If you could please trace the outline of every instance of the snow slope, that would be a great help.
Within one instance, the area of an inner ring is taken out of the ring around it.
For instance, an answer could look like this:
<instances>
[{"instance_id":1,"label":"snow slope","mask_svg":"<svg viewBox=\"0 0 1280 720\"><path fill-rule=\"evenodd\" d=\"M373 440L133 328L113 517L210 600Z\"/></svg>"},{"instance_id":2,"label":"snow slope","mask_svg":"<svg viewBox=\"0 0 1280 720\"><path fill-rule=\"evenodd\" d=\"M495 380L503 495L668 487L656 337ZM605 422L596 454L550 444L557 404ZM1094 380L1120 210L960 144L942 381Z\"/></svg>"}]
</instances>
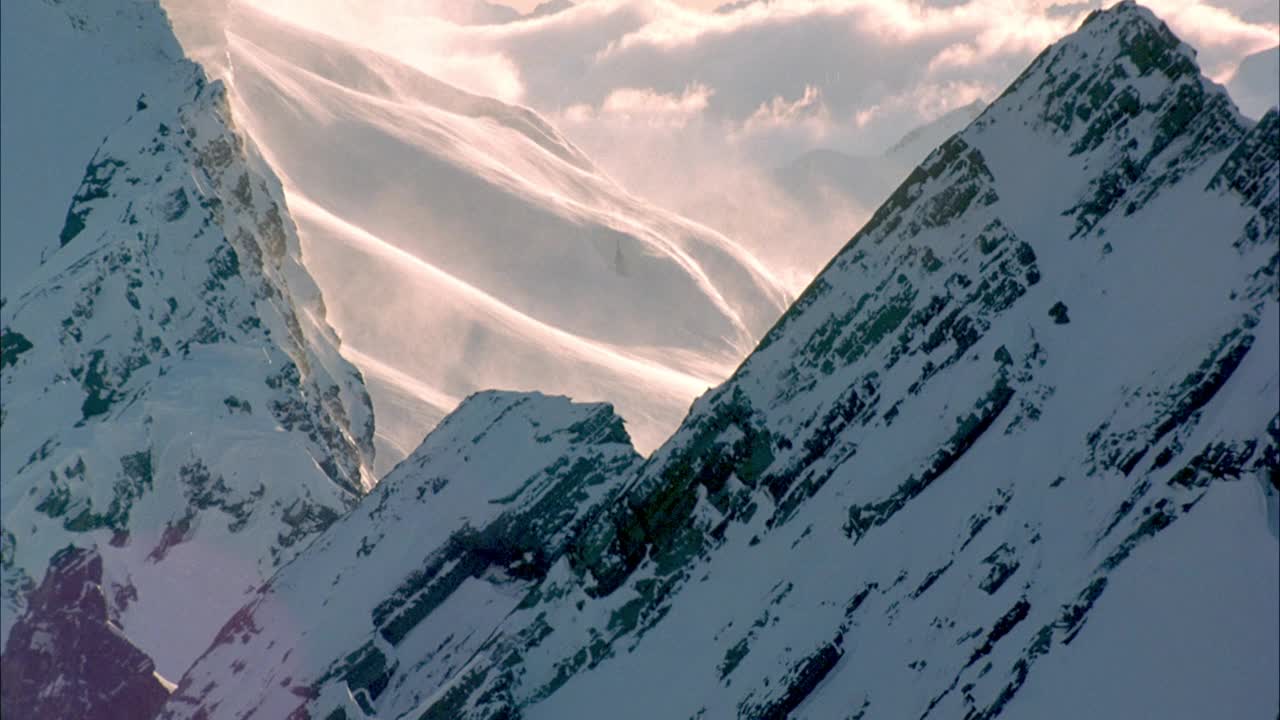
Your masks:
<instances>
[{"instance_id":1,"label":"snow slope","mask_svg":"<svg viewBox=\"0 0 1280 720\"><path fill-rule=\"evenodd\" d=\"M644 448L652 448L677 424L693 396L727 374L784 307L788 298L757 261L724 237L628 195L535 113L460 91L373 51L327 37L237 3L227 12L225 53L236 116L282 178L299 226L309 269L317 278L350 357L370 374L379 423L381 469L404 456L457 400L481 388L540 389L615 403ZM179 20L192 9L178 6Z\"/></svg>"},{"instance_id":2,"label":"snow slope","mask_svg":"<svg viewBox=\"0 0 1280 720\"><path fill-rule=\"evenodd\" d=\"M87 157L91 157L107 131L120 125L133 112L137 97L165 80L183 53L171 34L166 37L163 16L146 10L145 4L115 3L92 13L80 3L65 4L7 2L0 5L0 26L4 30L0 49L0 81L4 101L0 106L0 215L0 295L8 296L38 264L49 229L61 227L68 200L79 186ZM133 33L148 40L135 45L121 40Z\"/></svg>"},{"instance_id":3,"label":"snow slope","mask_svg":"<svg viewBox=\"0 0 1280 720\"><path fill-rule=\"evenodd\" d=\"M574 404L563 398L490 391L469 397L352 512L334 524L313 549L285 568L226 626L200 663L233 665L248 657L268 674L255 678L262 687L206 701L212 688L184 683L177 691L169 714L183 714L199 705L216 717L291 716L312 701L335 705L354 718L371 709L372 697L389 717L413 709L462 666L547 569L559 560L571 536L617 499L619 481L640 459L610 406ZM323 698L311 698L307 687L325 688ZM343 618L340 622L314 622L321 617Z\"/></svg>"},{"instance_id":4,"label":"snow slope","mask_svg":"<svg viewBox=\"0 0 1280 720\"><path fill-rule=\"evenodd\" d=\"M155 1L5 4L4 42L28 35L68 45L67 63L49 65L45 81L92 84L98 74L114 92L127 92L130 113L117 125L108 111L49 129L65 133L68 147L82 147L84 132L107 135L81 159L80 184L64 194L62 215L53 222L33 211L23 233L5 231L2 244L32 261L21 279L6 279L0 318L0 417L4 635L55 553L71 543L101 555L110 619L169 676L177 678L249 593L355 502L372 483L373 423L370 401L357 371L342 358L317 288L301 264L299 243L278 182L253 145L235 130L223 85L209 82L199 67L175 54L176 41ZM81 60L121 53L150 58L150 62L79 65ZM61 183L32 179L45 193L59 193ZM6 134L4 153L26 141ZM50 31L61 22L72 25L71 34ZM50 141L38 133L30 141L40 147Z\"/></svg>"},{"instance_id":5,"label":"snow slope","mask_svg":"<svg viewBox=\"0 0 1280 720\"><path fill-rule=\"evenodd\" d=\"M972 124L928 156L812 284L727 382L699 399L678 431L650 458L618 479L621 496L592 521L572 529L560 561L533 574L534 584L500 623L489 617L485 642L424 702L407 710L397 684L439 669L388 665L292 684L277 680L257 649L280 634L248 607L232 631L244 648L216 646L187 673L165 717L191 717L215 708L245 718L250 697L303 703L311 716L339 718L790 717L1272 717L1280 706L1280 545L1277 540L1280 440L1280 117L1273 111L1256 124L1240 116L1223 89L1200 75L1192 52L1147 10L1127 2L1089 16L1079 30L1049 48ZM335 537L302 558L318 565L358 550ZM390 575L420 572L429 586L441 573L414 553ZM416 627L446 627L464 617L441 603ZM318 628L347 618L319 608L298 622ZM360 658L351 644L326 650L324 663ZM385 636L394 653L422 638ZM496 470L486 476L496 486L519 481ZM382 529L372 515L352 537Z\"/></svg>"}]
</instances>

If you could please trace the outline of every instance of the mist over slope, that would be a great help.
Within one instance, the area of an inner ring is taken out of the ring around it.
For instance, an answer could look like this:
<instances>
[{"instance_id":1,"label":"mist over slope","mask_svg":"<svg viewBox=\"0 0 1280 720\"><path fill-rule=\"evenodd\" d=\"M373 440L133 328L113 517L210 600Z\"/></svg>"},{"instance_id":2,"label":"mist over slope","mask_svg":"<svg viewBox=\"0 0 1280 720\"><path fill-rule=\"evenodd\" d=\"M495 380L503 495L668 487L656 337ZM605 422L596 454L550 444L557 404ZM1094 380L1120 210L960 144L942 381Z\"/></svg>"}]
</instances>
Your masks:
<instances>
[{"instance_id":1,"label":"mist over slope","mask_svg":"<svg viewBox=\"0 0 1280 720\"><path fill-rule=\"evenodd\" d=\"M853 156L877 155L905 132L980 99L994 98L1043 47L1075 28L1095 5L1044 0L989 0L901 2L858 0L782 0L736 4L732 12L716 14L694 0L594 0L537 20L478 26L457 24L424 0L379 0L376 13L354 0L252 0L254 4L303 25L387 53L457 87L534 109L626 188L652 202L721 231L752 252L793 292L799 292L884 197L872 197L862 206L829 195L818 213L798 205L772 182L772 170L812 150L827 149ZM1246 54L1274 46L1280 33L1280 13L1273 2L1250 0L1152 0L1152 8L1195 49L1206 76L1223 83ZM914 165L883 181L889 191Z\"/></svg>"},{"instance_id":2,"label":"mist over slope","mask_svg":"<svg viewBox=\"0 0 1280 720\"><path fill-rule=\"evenodd\" d=\"M268 583L181 681L162 718L251 717L263 707L330 718L720 718L1271 717L1280 707L1280 369L1280 113L1252 122L1197 68L1194 52L1147 9L1126 1L1088 16L1078 30L1046 49L977 119L926 157L805 291L728 381L700 398L675 434L644 462L630 458L611 412L554 398L497 393L474 397L438 428L375 496ZM434 493L463 493L464 515L427 538L412 520ZM378 576L379 598L347 596L333 569ZM331 637L291 641L290 625L319 629L345 620L357 605L359 618ZM484 467L500 437L515 450L517 472ZM309 588L333 588L333 606L306 600Z\"/></svg>"},{"instance_id":3,"label":"mist over slope","mask_svg":"<svg viewBox=\"0 0 1280 720\"><path fill-rule=\"evenodd\" d=\"M318 279L347 354L368 374L378 416L383 470L405 455L457 400L481 388L539 389L614 402L642 447L651 448L676 424L692 398L729 372L788 302L784 290L752 256L713 230L658 209L627 193L539 116L527 110L466 93L371 50L316 33L238 3L226 13L224 62L237 117L283 179L310 270ZM175 7L179 29L188 9Z\"/></svg>"}]
</instances>

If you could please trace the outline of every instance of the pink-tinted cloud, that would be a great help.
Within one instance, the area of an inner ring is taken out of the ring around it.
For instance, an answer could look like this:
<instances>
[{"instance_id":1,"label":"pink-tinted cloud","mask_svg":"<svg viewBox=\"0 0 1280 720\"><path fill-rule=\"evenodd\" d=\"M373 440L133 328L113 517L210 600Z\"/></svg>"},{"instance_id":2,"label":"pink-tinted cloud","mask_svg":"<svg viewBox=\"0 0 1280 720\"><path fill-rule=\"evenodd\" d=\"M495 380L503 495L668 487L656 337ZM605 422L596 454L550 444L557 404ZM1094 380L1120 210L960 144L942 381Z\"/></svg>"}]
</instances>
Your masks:
<instances>
[{"instance_id":1,"label":"pink-tinted cloud","mask_svg":"<svg viewBox=\"0 0 1280 720\"><path fill-rule=\"evenodd\" d=\"M689 85L680 95L659 93L651 89L621 88L612 91L602 104L600 111L628 119L635 118L652 125L682 127L693 117L705 110L713 91L701 84ZM580 113L583 106L577 106Z\"/></svg>"},{"instance_id":2,"label":"pink-tinted cloud","mask_svg":"<svg viewBox=\"0 0 1280 720\"><path fill-rule=\"evenodd\" d=\"M912 128L977 99L994 99L1042 48L1076 28L1099 0L760 0L723 13L705 12L671 0L584 0L573 8L542 18L496 25L460 25L423 12L420 0L383 0L377 14L354 0L243 0L306 16L309 25L392 54L445 81L537 109L628 188L718 227L771 228L757 238L741 238L761 254L774 251L778 229L797 222L794 210L769 204L771 170L819 146L856 154L877 154ZM1278 41L1280 11L1273 0L1146 0L1177 34L1197 48L1201 65L1214 79L1229 79L1242 57ZM845 236L857 227L847 212L840 228L810 229ZM735 194L747 203L723 201Z\"/></svg>"}]
</instances>

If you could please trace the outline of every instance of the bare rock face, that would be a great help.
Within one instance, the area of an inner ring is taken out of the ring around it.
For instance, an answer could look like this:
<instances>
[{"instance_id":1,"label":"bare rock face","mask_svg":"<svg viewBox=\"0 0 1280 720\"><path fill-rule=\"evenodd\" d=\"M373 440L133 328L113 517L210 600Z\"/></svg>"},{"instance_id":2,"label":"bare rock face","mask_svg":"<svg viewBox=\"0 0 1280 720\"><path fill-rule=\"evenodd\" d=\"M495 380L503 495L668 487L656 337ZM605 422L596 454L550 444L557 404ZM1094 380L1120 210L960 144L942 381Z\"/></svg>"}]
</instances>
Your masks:
<instances>
[{"instance_id":1,"label":"bare rock face","mask_svg":"<svg viewBox=\"0 0 1280 720\"><path fill-rule=\"evenodd\" d=\"M84 720L143 720L154 717L169 695L150 658L130 642L108 617L101 556L93 551L70 547L55 555L43 583L30 595L27 613L12 629L0 664L0 714L8 718L50 719L57 718L80 718Z\"/></svg>"}]
</instances>

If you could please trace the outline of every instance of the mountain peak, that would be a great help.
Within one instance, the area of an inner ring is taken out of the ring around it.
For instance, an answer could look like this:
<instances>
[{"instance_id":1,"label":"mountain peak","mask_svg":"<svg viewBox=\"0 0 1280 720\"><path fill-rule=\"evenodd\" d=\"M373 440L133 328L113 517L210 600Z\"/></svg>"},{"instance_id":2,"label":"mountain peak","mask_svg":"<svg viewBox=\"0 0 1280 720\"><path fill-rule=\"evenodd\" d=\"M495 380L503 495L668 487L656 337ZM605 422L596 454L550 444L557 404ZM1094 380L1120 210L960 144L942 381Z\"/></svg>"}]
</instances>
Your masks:
<instances>
[{"instance_id":1,"label":"mountain peak","mask_svg":"<svg viewBox=\"0 0 1280 720\"><path fill-rule=\"evenodd\" d=\"M1128 216L1173 182L1198 168L1208 158L1231 147L1249 127L1224 90L1201 74L1192 49L1180 40L1148 9L1128 1L1090 15L1077 31L1044 50L962 137L972 142L983 135L1019 136L1023 128L1052 138L1044 150L1055 155L1065 145L1066 157L1036 159L1046 173L1051 164L1060 164L1061 183L1085 187L1073 206L1058 212L1075 220L1072 238L1092 231L1103 216L1120 206ZM1040 145L1039 139L1023 138L1017 141Z\"/></svg>"},{"instance_id":2,"label":"mountain peak","mask_svg":"<svg viewBox=\"0 0 1280 720\"><path fill-rule=\"evenodd\" d=\"M626 444L630 442L622 421L610 403L577 403L563 396L531 392L484 390L470 395L426 438L421 446L410 456L410 460L430 453L440 446L469 439L472 444L482 445L490 433L506 431L512 424L529 423L536 429L545 424L553 428L571 430L574 434L574 441L595 444L610 442Z\"/></svg>"},{"instance_id":3,"label":"mountain peak","mask_svg":"<svg viewBox=\"0 0 1280 720\"><path fill-rule=\"evenodd\" d=\"M1173 79L1182 72L1195 70L1195 51L1174 35L1167 25L1148 9L1130 0L1124 0L1110 8L1093 12L1083 21L1077 35L1087 30L1087 36L1103 43L1114 41L1122 51L1123 56L1131 60L1144 76L1158 69Z\"/></svg>"},{"instance_id":4,"label":"mountain peak","mask_svg":"<svg viewBox=\"0 0 1280 720\"><path fill-rule=\"evenodd\" d=\"M233 673L212 682L185 680L164 718L188 717L202 705L217 705L224 717L291 716L309 703L311 717L401 717L424 701L472 658L504 617L520 606L536 583L565 573L565 553L596 517L617 502L628 471L640 463L618 418L607 403L584 404L535 392L484 391L467 398L349 514L316 541L315 551L286 568L227 624L200 664L204 668L225 666L248 649L282 669L275 677ZM328 596L313 592L314 587L360 587L359 593ZM345 620L336 625L321 620L337 609ZM299 641L309 644L307 653L290 653Z\"/></svg>"},{"instance_id":5,"label":"mountain peak","mask_svg":"<svg viewBox=\"0 0 1280 720\"><path fill-rule=\"evenodd\" d=\"M1053 98L1089 92L1091 98L1106 99L1102 94L1106 86L1082 81L1091 79L1090 72L1113 84L1158 75L1171 84L1183 79L1200 79L1195 51L1174 35L1167 25L1146 8L1130 0L1125 0L1107 9L1096 10L1087 17L1076 31L1045 49L1002 95L1001 99L1023 93L1034 78L1041 81L1034 84L1033 91ZM1143 82L1145 91L1157 91L1165 83Z\"/></svg>"}]
</instances>

